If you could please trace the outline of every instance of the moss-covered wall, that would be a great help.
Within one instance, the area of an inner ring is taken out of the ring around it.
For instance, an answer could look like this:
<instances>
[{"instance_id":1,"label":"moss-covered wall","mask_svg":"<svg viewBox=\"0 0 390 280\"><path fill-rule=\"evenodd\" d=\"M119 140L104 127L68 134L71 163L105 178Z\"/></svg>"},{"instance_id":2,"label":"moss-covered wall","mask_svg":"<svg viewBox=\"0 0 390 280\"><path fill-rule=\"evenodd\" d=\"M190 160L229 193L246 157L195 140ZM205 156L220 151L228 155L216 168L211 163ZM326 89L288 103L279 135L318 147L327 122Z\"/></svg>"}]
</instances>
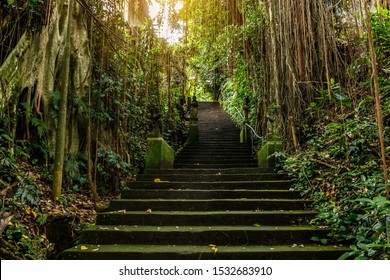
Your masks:
<instances>
[{"instance_id":1,"label":"moss-covered wall","mask_svg":"<svg viewBox=\"0 0 390 280\"><path fill-rule=\"evenodd\" d=\"M42 117L49 128L48 144L50 150L54 150L54 142L55 128L52 122L51 101L53 91L59 92L63 66L63 54L67 30L67 1L53 1L50 23L39 32L27 32L23 35L14 49L0 67L0 104L3 108L8 105L10 109L15 109L20 96L23 91L28 92L28 102L33 116ZM91 58L88 37L88 18L79 5L74 5L74 10L72 11L71 50L72 62L71 75L70 96L83 96L88 92L90 85L90 72ZM78 152L80 139L77 119L81 118L76 111L69 114L68 129L72 137L68 137L68 152L74 153Z\"/></svg>"}]
</instances>

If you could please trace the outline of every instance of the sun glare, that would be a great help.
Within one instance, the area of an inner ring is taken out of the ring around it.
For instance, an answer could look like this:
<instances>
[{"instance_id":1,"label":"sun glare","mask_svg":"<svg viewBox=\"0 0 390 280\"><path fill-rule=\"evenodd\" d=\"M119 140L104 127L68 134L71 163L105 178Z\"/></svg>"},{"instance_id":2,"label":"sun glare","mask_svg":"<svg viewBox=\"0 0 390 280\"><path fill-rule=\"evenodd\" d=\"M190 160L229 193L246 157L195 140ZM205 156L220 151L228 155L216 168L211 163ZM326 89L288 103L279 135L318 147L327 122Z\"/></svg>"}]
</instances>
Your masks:
<instances>
[{"instance_id":1,"label":"sun glare","mask_svg":"<svg viewBox=\"0 0 390 280\"><path fill-rule=\"evenodd\" d=\"M169 14L167 9L164 10L163 17L161 24L158 24L157 19L158 15L161 13L162 7L156 0L152 0L150 5L149 6L149 14L154 24L157 35L159 37L167 39L168 42L173 44L178 42L179 40L183 35L183 34L182 30L173 29L170 25L169 22L168 18ZM178 11L183 7L183 4L181 0L178 0L175 6L175 10Z\"/></svg>"}]
</instances>

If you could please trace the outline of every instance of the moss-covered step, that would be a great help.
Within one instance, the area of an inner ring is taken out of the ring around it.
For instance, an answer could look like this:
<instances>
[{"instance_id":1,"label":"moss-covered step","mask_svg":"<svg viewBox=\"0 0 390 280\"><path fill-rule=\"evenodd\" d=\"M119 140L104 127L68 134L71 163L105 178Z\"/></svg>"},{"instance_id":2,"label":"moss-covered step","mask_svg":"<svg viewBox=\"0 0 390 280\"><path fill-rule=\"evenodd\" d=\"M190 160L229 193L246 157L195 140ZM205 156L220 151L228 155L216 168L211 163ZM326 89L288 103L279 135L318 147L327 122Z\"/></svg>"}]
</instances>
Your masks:
<instances>
[{"instance_id":1,"label":"moss-covered step","mask_svg":"<svg viewBox=\"0 0 390 280\"><path fill-rule=\"evenodd\" d=\"M228 154L235 151L242 152L246 154L250 154L252 150L250 146L243 146L240 144L237 145L233 144L228 144L230 145L219 143L212 144L202 143L198 143L198 144L185 147L186 148L180 152L186 154L186 152L193 153L197 153L201 154L203 152L224 152Z\"/></svg>"},{"instance_id":2,"label":"moss-covered step","mask_svg":"<svg viewBox=\"0 0 390 280\"><path fill-rule=\"evenodd\" d=\"M137 175L136 179L138 182L143 181L153 181L157 178L163 181L168 181L187 182L185 181L194 182L198 182L231 181L259 181L263 180L265 181L286 180L287 176L284 174L264 173L262 174L223 174L217 170L215 174L191 174L190 172L187 174L158 174L158 178L155 174L143 174Z\"/></svg>"},{"instance_id":3,"label":"moss-covered step","mask_svg":"<svg viewBox=\"0 0 390 280\"><path fill-rule=\"evenodd\" d=\"M140 211L148 209L153 209L156 211L203 211L201 210L210 211L233 211L242 210L246 211L275 210L283 210L287 211L292 210L300 210L305 208L312 204L312 201L307 201L300 199L251 199L253 198L245 199L246 198L240 199L160 199L118 199L111 201L108 211L126 210L129 211Z\"/></svg>"},{"instance_id":4,"label":"moss-covered step","mask_svg":"<svg viewBox=\"0 0 390 280\"><path fill-rule=\"evenodd\" d=\"M247 155L251 155L252 151L251 147L247 146L241 147L243 146L234 146L226 147L222 145L208 146L209 145L195 146L191 145L193 146L186 146L185 149L181 150L178 154L179 155L186 155L197 154L201 155L206 154L219 154L232 155L236 155L242 153L246 154Z\"/></svg>"},{"instance_id":5,"label":"moss-covered step","mask_svg":"<svg viewBox=\"0 0 390 280\"><path fill-rule=\"evenodd\" d=\"M165 175L184 174L192 174L190 175L197 174L212 175L219 174L223 175L234 174L276 174L272 171L274 170L266 169L260 169L256 167L251 167L253 168L232 168L222 169L218 168L218 169L213 168L205 169L173 169L163 170L163 173L161 170L157 169L152 169L144 170L144 174L161 174Z\"/></svg>"},{"instance_id":6,"label":"moss-covered step","mask_svg":"<svg viewBox=\"0 0 390 280\"><path fill-rule=\"evenodd\" d=\"M181 155L177 155L176 159L174 160L178 161L183 162L187 161L200 162L207 160L214 162L217 161L222 161L229 162L236 161L238 162L243 161L245 162L255 160L255 159L247 155L242 155L244 154L240 153L236 155L228 155L228 156L221 154L216 154L212 155L208 154L204 155L204 154Z\"/></svg>"},{"instance_id":7,"label":"moss-covered step","mask_svg":"<svg viewBox=\"0 0 390 280\"><path fill-rule=\"evenodd\" d=\"M246 246L220 246L219 248L217 243L214 247L207 244L200 246L187 245L183 246L173 245L168 246L158 245L99 245L81 244L62 253L62 258L67 259L107 260L111 259L120 260L157 260L174 259L185 260L211 259L234 260L315 260L329 260L336 259L348 251L348 248L341 246L321 246L317 245L305 246L300 246L296 244L292 244L288 246L254 246L250 245Z\"/></svg>"},{"instance_id":8,"label":"moss-covered step","mask_svg":"<svg viewBox=\"0 0 390 280\"><path fill-rule=\"evenodd\" d=\"M256 224L252 226L152 226L126 226L96 225L82 232L80 243L99 244L137 244L160 245L164 244L189 245L218 244L221 246L250 244L255 245L265 245L314 244L311 238L315 237L325 240L330 231L329 229L319 228L308 226L263 226Z\"/></svg>"},{"instance_id":9,"label":"moss-covered step","mask_svg":"<svg viewBox=\"0 0 390 280\"><path fill-rule=\"evenodd\" d=\"M233 199L231 198L242 199L249 198L256 199L274 199L276 198L281 199L296 199L300 198L300 194L298 191L284 190L199 190L187 189L177 190L169 189L165 190L137 189L133 189L122 192L121 198L126 199L158 199L156 198L165 199Z\"/></svg>"},{"instance_id":10,"label":"moss-covered step","mask_svg":"<svg viewBox=\"0 0 390 280\"><path fill-rule=\"evenodd\" d=\"M185 225L199 226L204 225L208 226L223 225L239 225L250 226L255 224L280 226L283 225L299 225L308 224L317 214L317 212L308 210L274 211L187 211L153 211L152 207L141 211L125 211L121 210L113 212L98 213L96 225L148 225L167 226L172 225L176 226Z\"/></svg>"},{"instance_id":11,"label":"moss-covered step","mask_svg":"<svg viewBox=\"0 0 390 280\"><path fill-rule=\"evenodd\" d=\"M246 163L218 163L220 164L212 163L181 163L175 162L174 166L176 167L174 168L192 168L196 169L203 168L219 168L223 169L228 168L238 168L253 167L257 166L257 162L251 162L253 161Z\"/></svg>"},{"instance_id":12,"label":"moss-covered step","mask_svg":"<svg viewBox=\"0 0 390 280\"><path fill-rule=\"evenodd\" d=\"M246 164L254 166L258 163L255 159L245 158L230 159L211 157L202 157L204 158L199 158L195 160L194 160L190 158L179 161L181 162L175 161L175 166L177 166L180 164L184 164L188 163L193 164L200 164L198 165L207 164L225 165L225 164L229 165L233 164L238 165L242 165L240 164L246 165Z\"/></svg>"},{"instance_id":13,"label":"moss-covered step","mask_svg":"<svg viewBox=\"0 0 390 280\"><path fill-rule=\"evenodd\" d=\"M203 189L214 190L218 189L223 190L243 190L247 189L254 190L289 190L291 187L291 182L287 180L265 181L243 181L207 182L167 182L160 180L157 182L139 182L137 181L128 183L127 186L130 189Z\"/></svg>"}]
</instances>

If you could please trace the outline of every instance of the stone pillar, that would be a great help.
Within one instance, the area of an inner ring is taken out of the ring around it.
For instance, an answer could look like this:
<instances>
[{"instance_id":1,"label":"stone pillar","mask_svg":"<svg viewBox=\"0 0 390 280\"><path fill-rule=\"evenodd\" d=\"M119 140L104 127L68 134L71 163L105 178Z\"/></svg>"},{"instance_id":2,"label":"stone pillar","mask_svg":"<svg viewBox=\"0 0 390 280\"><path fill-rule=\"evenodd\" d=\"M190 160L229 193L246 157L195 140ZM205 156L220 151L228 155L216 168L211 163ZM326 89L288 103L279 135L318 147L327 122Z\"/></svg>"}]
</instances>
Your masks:
<instances>
[{"instance_id":1,"label":"stone pillar","mask_svg":"<svg viewBox=\"0 0 390 280\"><path fill-rule=\"evenodd\" d=\"M260 151L258 153L258 164L259 168L266 169L275 169L276 165L276 158L272 155L276 152L282 151L283 147L280 135L281 135L281 113L280 108L281 107L274 103L270 105L267 114L267 141Z\"/></svg>"},{"instance_id":2,"label":"stone pillar","mask_svg":"<svg viewBox=\"0 0 390 280\"><path fill-rule=\"evenodd\" d=\"M282 142L280 141L267 141L266 143L258 153L258 167L262 169L275 169L276 165L276 158L272 155L276 152L282 151Z\"/></svg>"},{"instance_id":3,"label":"stone pillar","mask_svg":"<svg viewBox=\"0 0 390 280\"><path fill-rule=\"evenodd\" d=\"M172 169L174 166L174 151L162 137L148 137L147 142L146 165L146 169Z\"/></svg>"},{"instance_id":4,"label":"stone pillar","mask_svg":"<svg viewBox=\"0 0 390 280\"><path fill-rule=\"evenodd\" d=\"M174 151L169 145L162 137L163 132L162 115L160 108L156 105L151 107L151 115L153 126L151 131L148 136L147 141L146 164L145 169L172 169L174 166Z\"/></svg>"},{"instance_id":5,"label":"stone pillar","mask_svg":"<svg viewBox=\"0 0 390 280\"><path fill-rule=\"evenodd\" d=\"M199 140L198 116L198 103L196 99L196 96L193 96L193 98L191 102L190 111L190 117L189 136L189 142L190 144L197 143Z\"/></svg>"}]
</instances>

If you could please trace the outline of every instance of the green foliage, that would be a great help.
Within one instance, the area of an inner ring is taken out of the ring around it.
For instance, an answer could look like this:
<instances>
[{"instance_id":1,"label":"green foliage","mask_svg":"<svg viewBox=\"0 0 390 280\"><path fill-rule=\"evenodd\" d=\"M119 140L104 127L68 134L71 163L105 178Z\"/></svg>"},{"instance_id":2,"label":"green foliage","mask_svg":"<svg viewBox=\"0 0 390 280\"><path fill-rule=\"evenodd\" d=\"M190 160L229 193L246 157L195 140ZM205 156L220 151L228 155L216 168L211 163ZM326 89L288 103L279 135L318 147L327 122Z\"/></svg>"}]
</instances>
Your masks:
<instances>
[{"instance_id":1,"label":"green foliage","mask_svg":"<svg viewBox=\"0 0 390 280\"><path fill-rule=\"evenodd\" d=\"M9 226L4 233L4 237L12 244L16 247L16 251L13 253L24 259L36 260L41 259L46 259L50 249L49 241L47 240L45 235L41 234L37 234L31 235L27 228L21 223L19 223L15 220L12 226Z\"/></svg>"},{"instance_id":2,"label":"green foliage","mask_svg":"<svg viewBox=\"0 0 390 280\"><path fill-rule=\"evenodd\" d=\"M40 202L40 198L41 192L34 183L33 178L30 177L26 179L22 179L19 184L19 187L15 195L14 199L19 201L23 204L31 205L32 206L36 205Z\"/></svg>"},{"instance_id":3,"label":"green foliage","mask_svg":"<svg viewBox=\"0 0 390 280\"><path fill-rule=\"evenodd\" d=\"M124 161L122 159L119 155L112 151L108 151L100 147L98 152L99 162L97 168L98 176L97 185L101 193L107 195L109 191L114 192L111 188L115 186L121 180L126 180L126 175L130 174L131 169L131 165Z\"/></svg>"},{"instance_id":4,"label":"green foliage","mask_svg":"<svg viewBox=\"0 0 390 280\"><path fill-rule=\"evenodd\" d=\"M76 198L77 197L70 195L63 194L61 195L60 196L56 198L57 203L58 203L64 206L64 207L68 207L72 201L73 202Z\"/></svg>"},{"instance_id":5,"label":"green foliage","mask_svg":"<svg viewBox=\"0 0 390 280\"><path fill-rule=\"evenodd\" d=\"M382 8L378 12L371 15L371 20L373 32L375 34L374 39L375 47L375 51L378 56L378 60L382 62L385 69L388 69L390 66L390 59L388 55L390 54L390 11Z\"/></svg>"},{"instance_id":6,"label":"green foliage","mask_svg":"<svg viewBox=\"0 0 390 280\"><path fill-rule=\"evenodd\" d=\"M44 19L46 8L46 4L44 0L8 0L6 1L2 1L2 4L0 4L0 15L8 15L12 20L13 18L13 23L19 22L24 24L20 28L33 31L38 31L41 26L42 26ZM4 31L8 32L9 26L5 25Z\"/></svg>"},{"instance_id":7,"label":"green foliage","mask_svg":"<svg viewBox=\"0 0 390 280\"><path fill-rule=\"evenodd\" d=\"M22 159L28 159L28 155L23 145L18 145L14 142L13 135L7 131L11 125L11 121L6 112L4 108L0 107L0 171L0 186L3 187L7 186L13 183L18 180L19 168L18 157Z\"/></svg>"},{"instance_id":8,"label":"green foliage","mask_svg":"<svg viewBox=\"0 0 390 280\"><path fill-rule=\"evenodd\" d=\"M380 151L376 120L367 108L371 103L361 102L359 106L346 120L328 123L320 122L313 126L306 128L309 136L306 149L295 155L287 157L284 163L284 168L294 180L294 188L301 191L304 196L314 200L314 208L320 212L312 223L331 226L333 231L329 238L333 241L350 243L352 251L342 258L353 257L359 259L386 259L390 257L387 237L389 233L386 230L386 219L390 211L390 202L386 201L383 180L380 163ZM390 145L389 129L385 128L385 135L386 147Z\"/></svg>"},{"instance_id":9,"label":"green foliage","mask_svg":"<svg viewBox=\"0 0 390 280\"><path fill-rule=\"evenodd\" d=\"M68 191L71 193L75 193L79 192L84 188L88 187L87 170L86 161L86 157L84 153L78 153L78 154L71 156L66 157L64 165L65 177L68 187Z\"/></svg>"}]
</instances>

